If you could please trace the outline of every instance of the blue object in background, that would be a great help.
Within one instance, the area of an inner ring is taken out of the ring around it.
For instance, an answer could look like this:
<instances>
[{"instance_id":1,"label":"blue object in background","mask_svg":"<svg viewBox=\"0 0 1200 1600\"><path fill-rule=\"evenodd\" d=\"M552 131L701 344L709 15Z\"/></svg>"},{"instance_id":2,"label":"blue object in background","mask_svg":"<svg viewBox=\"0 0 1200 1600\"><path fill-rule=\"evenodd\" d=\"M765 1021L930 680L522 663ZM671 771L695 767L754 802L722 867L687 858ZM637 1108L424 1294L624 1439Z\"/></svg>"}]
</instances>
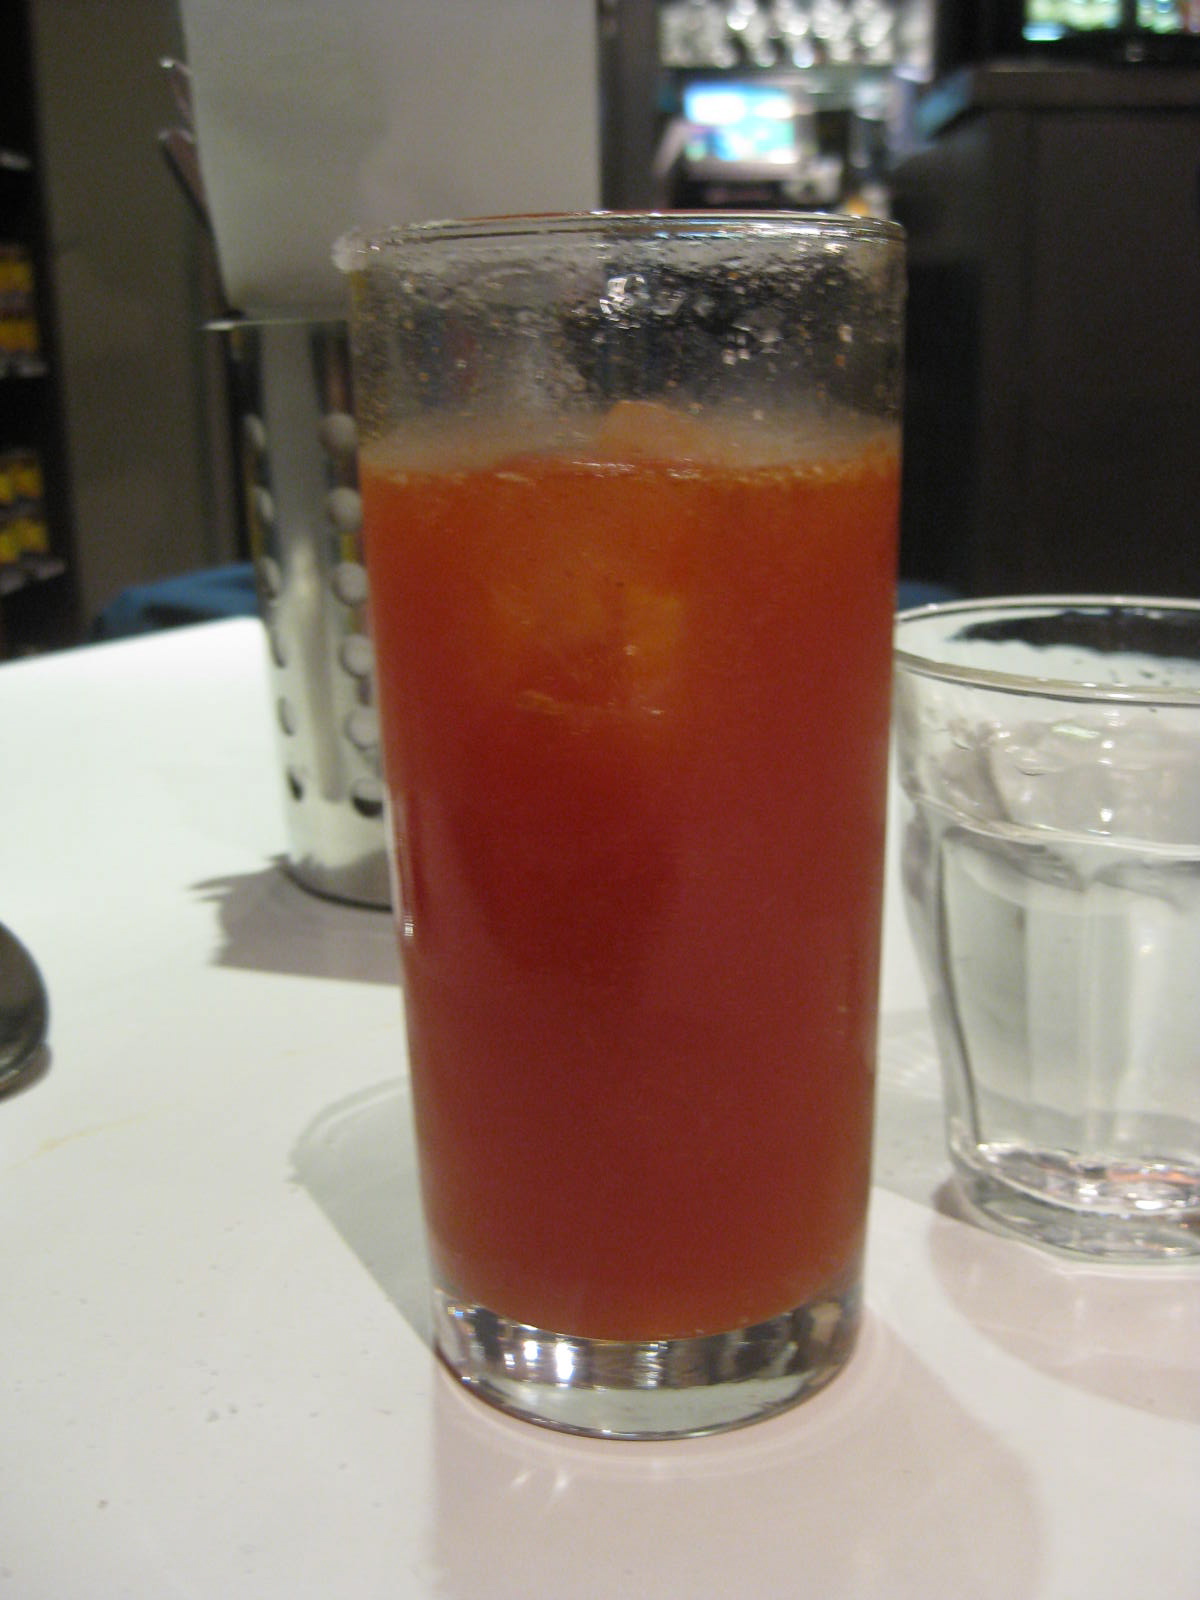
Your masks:
<instances>
[{"instance_id":1,"label":"blue object in background","mask_svg":"<svg viewBox=\"0 0 1200 1600\"><path fill-rule=\"evenodd\" d=\"M926 605L943 603L963 598L958 592L943 584L918 580L902 580L898 584L897 610L902 611Z\"/></svg>"},{"instance_id":2,"label":"blue object in background","mask_svg":"<svg viewBox=\"0 0 1200 1600\"><path fill-rule=\"evenodd\" d=\"M93 640L107 640L134 636L203 621L258 614L253 565L244 563L204 570L129 588L121 592L97 617L90 632Z\"/></svg>"}]
</instances>

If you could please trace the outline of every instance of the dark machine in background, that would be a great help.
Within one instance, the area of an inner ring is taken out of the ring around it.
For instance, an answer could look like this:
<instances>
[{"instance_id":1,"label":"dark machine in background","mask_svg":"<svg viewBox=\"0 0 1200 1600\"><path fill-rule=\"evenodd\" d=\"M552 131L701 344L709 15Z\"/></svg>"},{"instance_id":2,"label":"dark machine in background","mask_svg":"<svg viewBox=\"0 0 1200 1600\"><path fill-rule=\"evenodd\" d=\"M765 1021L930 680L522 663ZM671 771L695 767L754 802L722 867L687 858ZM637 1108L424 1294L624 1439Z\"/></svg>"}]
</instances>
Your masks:
<instances>
[{"instance_id":1,"label":"dark machine in background","mask_svg":"<svg viewBox=\"0 0 1200 1600\"><path fill-rule=\"evenodd\" d=\"M698 208L880 209L887 202L882 187L888 95L898 63L922 55L928 0L601 0L603 197L605 205Z\"/></svg>"},{"instance_id":2,"label":"dark machine in background","mask_svg":"<svg viewBox=\"0 0 1200 1600\"><path fill-rule=\"evenodd\" d=\"M891 172L893 212L909 231L910 304L908 326L903 563L910 574L949 583L967 594L1085 590L1198 595L1200 585L1200 69L1200 16L1177 6L1093 5L1094 27L1070 30L1032 4L977 8L995 30L991 38L943 29L937 45L946 61L958 50L1006 42L1014 54L962 63L936 79L916 110L921 142Z\"/></svg>"},{"instance_id":3,"label":"dark machine in background","mask_svg":"<svg viewBox=\"0 0 1200 1600\"><path fill-rule=\"evenodd\" d=\"M804 0L601 0L605 204L615 206L721 205L889 211L907 226L910 262L902 574L972 593L1084 589L1200 594L1200 0L902 0L866 11L850 0L840 10Z\"/></svg>"}]
</instances>

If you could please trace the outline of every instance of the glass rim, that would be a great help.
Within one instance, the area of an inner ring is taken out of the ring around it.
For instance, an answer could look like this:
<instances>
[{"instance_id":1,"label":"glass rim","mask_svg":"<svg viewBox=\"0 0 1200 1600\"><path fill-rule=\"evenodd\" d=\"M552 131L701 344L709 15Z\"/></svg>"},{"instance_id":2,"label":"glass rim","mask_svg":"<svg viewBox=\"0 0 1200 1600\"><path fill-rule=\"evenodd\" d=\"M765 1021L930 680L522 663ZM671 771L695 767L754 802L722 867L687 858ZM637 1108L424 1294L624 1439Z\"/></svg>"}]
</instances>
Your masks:
<instances>
[{"instance_id":1,"label":"glass rim","mask_svg":"<svg viewBox=\"0 0 1200 1600\"><path fill-rule=\"evenodd\" d=\"M343 273L363 270L370 261L401 250L463 242L538 240L557 237L604 238L617 240L770 239L808 238L850 242L902 244L906 231L895 221L837 213L789 211L703 211L597 210L489 216L463 219L441 219L374 228L354 228L341 235L333 245L333 262Z\"/></svg>"},{"instance_id":2,"label":"glass rim","mask_svg":"<svg viewBox=\"0 0 1200 1600\"><path fill-rule=\"evenodd\" d=\"M1200 623L1200 602L1182 598L1113 594L1065 594L989 597L927 604L900 611L894 619L894 664L916 675L969 687L1021 695L1073 701L1150 705L1169 705L1200 708L1200 690L1170 683L1148 688L1129 683L1098 683L1081 679L1013 673L993 668L969 666L939 659L915 649L906 649L899 641L903 630L931 617L979 617L989 614L1033 613L1060 610L1170 612L1192 616Z\"/></svg>"}]
</instances>

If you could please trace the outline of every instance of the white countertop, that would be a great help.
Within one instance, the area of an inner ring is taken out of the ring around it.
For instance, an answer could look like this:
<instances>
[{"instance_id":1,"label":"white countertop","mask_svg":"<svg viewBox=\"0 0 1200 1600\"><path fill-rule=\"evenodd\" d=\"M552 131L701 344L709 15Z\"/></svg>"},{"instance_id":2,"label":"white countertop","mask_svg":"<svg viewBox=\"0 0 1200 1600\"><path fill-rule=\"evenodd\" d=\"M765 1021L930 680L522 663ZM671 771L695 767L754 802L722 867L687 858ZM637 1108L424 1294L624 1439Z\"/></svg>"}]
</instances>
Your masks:
<instances>
[{"instance_id":1,"label":"white countertop","mask_svg":"<svg viewBox=\"0 0 1200 1600\"><path fill-rule=\"evenodd\" d=\"M459 1391L430 1354L394 950L387 915L326 904L295 887L278 869L284 834L261 629L245 619L0 666L0 915L41 962L53 1010L46 1070L0 1102L0 1597L28 1600L131 1597L465 1597L469 1600L693 1600L729 1596L978 1600L1196 1600L1200 1576L1200 1270L1085 1268L987 1234L953 1216L946 1198L937 1081L923 1000L894 892L888 906L878 1139L864 1339L848 1370L826 1391L784 1416L714 1439L642 1445L565 1438L501 1416Z\"/></svg>"}]
</instances>

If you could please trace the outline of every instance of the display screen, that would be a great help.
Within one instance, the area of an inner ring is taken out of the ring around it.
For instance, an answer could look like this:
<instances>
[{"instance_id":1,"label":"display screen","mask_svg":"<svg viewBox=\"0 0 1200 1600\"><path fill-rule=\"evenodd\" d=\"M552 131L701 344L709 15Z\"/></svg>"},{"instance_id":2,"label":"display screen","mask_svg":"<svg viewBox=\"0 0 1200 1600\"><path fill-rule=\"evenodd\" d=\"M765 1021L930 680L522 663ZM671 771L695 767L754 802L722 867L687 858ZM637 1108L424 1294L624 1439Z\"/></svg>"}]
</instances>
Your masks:
<instances>
[{"instance_id":1,"label":"display screen","mask_svg":"<svg viewBox=\"0 0 1200 1600\"><path fill-rule=\"evenodd\" d=\"M696 82L683 90L683 116L690 129L684 157L692 165L715 162L741 166L794 165L798 156L794 100L785 88L732 82Z\"/></svg>"},{"instance_id":2,"label":"display screen","mask_svg":"<svg viewBox=\"0 0 1200 1600\"><path fill-rule=\"evenodd\" d=\"M1089 35L1121 35L1127 38L1141 37L1148 43L1160 39L1200 37L1200 4L1195 0L1024 0L1022 36L1029 45L1049 44L1084 39Z\"/></svg>"}]
</instances>

